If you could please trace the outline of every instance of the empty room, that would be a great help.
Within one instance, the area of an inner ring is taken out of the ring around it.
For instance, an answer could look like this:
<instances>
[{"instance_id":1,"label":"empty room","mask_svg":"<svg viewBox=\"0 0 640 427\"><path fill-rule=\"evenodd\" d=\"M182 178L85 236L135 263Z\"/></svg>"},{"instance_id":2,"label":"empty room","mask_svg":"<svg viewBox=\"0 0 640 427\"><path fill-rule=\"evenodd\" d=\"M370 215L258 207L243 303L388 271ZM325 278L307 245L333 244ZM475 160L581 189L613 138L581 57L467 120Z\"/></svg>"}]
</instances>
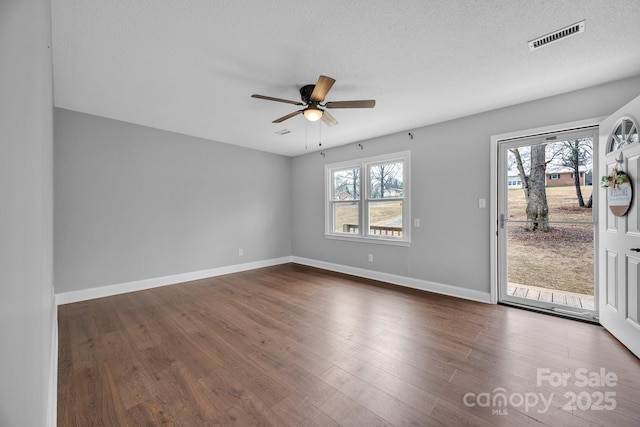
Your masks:
<instances>
[{"instance_id":1,"label":"empty room","mask_svg":"<svg viewBox=\"0 0 640 427\"><path fill-rule=\"evenodd\" d=\"M640 187L640 4L636 1L377 1L167 2L7 0L0 3L0 144L1 327L0 426L495 426L499 425L636 426L640 424L640 209L636 192Z\"/></svg>"}]
</instances>

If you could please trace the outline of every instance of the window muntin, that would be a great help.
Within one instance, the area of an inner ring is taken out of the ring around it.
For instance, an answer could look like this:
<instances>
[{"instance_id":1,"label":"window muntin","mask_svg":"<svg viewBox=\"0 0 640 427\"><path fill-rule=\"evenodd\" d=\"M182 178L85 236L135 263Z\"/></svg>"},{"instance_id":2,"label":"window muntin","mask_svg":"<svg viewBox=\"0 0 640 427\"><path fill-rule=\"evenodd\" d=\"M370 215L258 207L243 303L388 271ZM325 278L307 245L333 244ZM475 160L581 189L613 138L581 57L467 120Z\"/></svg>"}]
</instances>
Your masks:
<instances>
[{"instance_id":1,"label":"window muntin","mask_svg":"<svg viewBox=\"0 0 640 427\"><path fill-rule=\"evenodd\" d=\"M387 243L409 243L409 211L408 202L409 152L391 154L326 166L327 192L326 224L325 231L326 237L353 240L367 239Z\"/></svg>"}]
</instances>

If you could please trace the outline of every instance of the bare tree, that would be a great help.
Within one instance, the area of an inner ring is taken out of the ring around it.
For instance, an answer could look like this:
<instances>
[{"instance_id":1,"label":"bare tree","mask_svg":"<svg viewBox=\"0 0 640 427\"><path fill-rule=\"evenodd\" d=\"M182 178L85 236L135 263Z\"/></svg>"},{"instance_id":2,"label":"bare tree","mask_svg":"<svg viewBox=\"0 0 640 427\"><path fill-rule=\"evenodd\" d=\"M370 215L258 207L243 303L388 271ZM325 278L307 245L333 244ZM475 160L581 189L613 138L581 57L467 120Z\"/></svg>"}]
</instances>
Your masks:
<instances>
[{"instance_id":1,"label":"bare tree","mask_svg":"<svg viewBox=\"0 0 640 427\"><path fill-rule=\"evenodd\" d=\"M349 195L351 199L359 199L359 188L360 184L359 179L360 170L356 167L355 169L343 171L336 175L335 179L336 179L335 187L337 192L343 192Z\"/></svg>"},{"instance_id":2,"label":"bare tree","mask_svg":"<svg viewBox=\"0 0 640 427\"><path fill-rule=\"evenodd\" d=\"M548 223L548 207L546 195L546 146L545 144L531 146L531 164L528 182L528 195L526 211L528 222L525 227L526 231L536 231L538 230L546 232L550 231Z\"/></svg>"},{"instance_id":3,"label":"bare tree","mask_svg":"<svg viewBox=\"0 0 640 427\"><path fill-rule=\"evenodd\" d=\"M523 160L523 156L518 148L514 148L509 150L514 156L515 162L521 182L522 182L522 187L524 192L525 200L528 204L529 196L529 192L528 177L525 171L525 168Z\"/></svg>"},{"instance_id":4,"label":"bare tree","mask_svg":"<svg viewBox=\"0 0 640 427\"><path fill-rule=\"evenodd\" d=\"M359 185L360 187L359 179L359 175L360 171L359 168L354 168L356 169L351 170L350 175L352 187L352 192L354 199L358 199L359 197Z\"/></svg>"},{"instance_id":5,"label":"bare tree","mask_svg":"<svg viewBox=\"0 0 640 427\"><path fill-rule=\"evenodd\" d=\"M402 188L402 182L397 177L402 174L402 163L386 163L372 166L370 170L372 181L375 185L375 189L379 194L379 198L384 198L386 188Z\"/></svg>"},{"instance_id":6,"label":"bare tree","mask_svg":"<svg viewBox=\"0 0 640 427\"><path fill-rule=\"evenodd\" d=\"M592 204L592 195L587 203L585 204L581 190L580 175L579 167L588 165L593 157L592 138L581 138L562 142L559 154L560 160L562 165L572 168L574 177L574 183L579 206L591 208Z\"/></svg>"}]
</instances>

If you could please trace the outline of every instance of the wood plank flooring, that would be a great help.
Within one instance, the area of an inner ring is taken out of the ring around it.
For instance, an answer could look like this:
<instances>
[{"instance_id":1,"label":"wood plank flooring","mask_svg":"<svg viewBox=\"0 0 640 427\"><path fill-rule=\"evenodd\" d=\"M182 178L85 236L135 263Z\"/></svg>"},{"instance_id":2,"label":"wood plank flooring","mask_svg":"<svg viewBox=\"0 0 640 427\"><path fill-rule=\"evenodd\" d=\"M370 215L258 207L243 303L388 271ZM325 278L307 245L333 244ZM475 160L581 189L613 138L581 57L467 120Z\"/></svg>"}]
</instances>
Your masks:
<instances>
[{"instance_id":1,"label":"wood plank flooring","mask_svg":"<svg viewBox=\"0 0 640 427\"><path fill-rule=\"evenodd\" d=\"M58 426L432 426L558 425L571 426L640 426L640 361L600 326L503 306L491 305L406 289L293 264L288 264L128 294L59 306Z\"/></svg>"}]
</instances>

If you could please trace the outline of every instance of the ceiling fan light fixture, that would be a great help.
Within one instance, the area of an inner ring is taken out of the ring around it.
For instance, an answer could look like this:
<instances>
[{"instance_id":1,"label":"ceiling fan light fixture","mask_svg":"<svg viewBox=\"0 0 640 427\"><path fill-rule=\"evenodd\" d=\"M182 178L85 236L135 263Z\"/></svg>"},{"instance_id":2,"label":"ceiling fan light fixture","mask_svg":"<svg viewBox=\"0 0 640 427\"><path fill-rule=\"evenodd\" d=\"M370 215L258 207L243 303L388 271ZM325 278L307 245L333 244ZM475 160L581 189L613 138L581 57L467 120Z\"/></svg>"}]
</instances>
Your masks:
<instances>
[{"instance_id":1,"label":"ceiling fan light fixture","mask_svg":"<svg viewBox=\"0 0 640 427\"><path fill-rule=\"evenodd\" d=\"M306 119L313 122L317 121L321 118L323 114L323 110L313 107L309 107L304 110L303 113Z\"/></svg>"}]
</instances>

